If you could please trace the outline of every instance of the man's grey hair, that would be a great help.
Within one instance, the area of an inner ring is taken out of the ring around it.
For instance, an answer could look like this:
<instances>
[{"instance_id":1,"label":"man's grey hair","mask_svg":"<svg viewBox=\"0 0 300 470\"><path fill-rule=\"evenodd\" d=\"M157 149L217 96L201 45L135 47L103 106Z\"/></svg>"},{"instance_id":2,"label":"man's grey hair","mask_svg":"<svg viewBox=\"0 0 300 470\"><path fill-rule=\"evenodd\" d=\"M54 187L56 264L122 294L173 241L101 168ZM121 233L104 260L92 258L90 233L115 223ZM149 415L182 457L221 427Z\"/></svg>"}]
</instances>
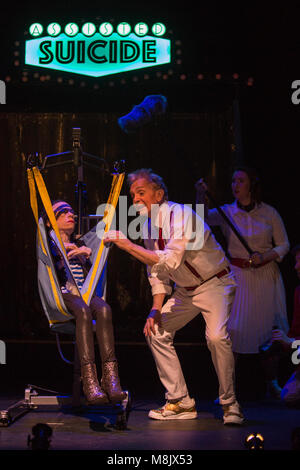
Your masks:
<instances>
[{"instance_id":1,"label":"man's grey hair","mask_svg":"<svg viewBox=\"0 0 300 470\"><path fill-rule=\"evenodd\" d=\"M162 189L164 190L164 194L163 201L168 200L168 191L166 186L162 178L158 175L153 172L151 168L145 169L147 168L143 168L135 171L127 175L127 182L129 187L137 180L141 178L143 178L147 180L150 184L152 184L155 190Z\"/></svg>"}]
</instances>

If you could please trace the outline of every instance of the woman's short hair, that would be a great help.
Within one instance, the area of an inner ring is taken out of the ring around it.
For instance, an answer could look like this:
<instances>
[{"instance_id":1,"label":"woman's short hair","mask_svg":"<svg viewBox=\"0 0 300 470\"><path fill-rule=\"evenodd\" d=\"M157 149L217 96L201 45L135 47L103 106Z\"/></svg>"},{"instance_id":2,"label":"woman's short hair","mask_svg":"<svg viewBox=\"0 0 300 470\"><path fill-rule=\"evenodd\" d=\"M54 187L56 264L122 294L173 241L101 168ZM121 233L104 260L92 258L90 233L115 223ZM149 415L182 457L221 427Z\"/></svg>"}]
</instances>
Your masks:
<instances>
[{"instance_id":1,"label":"woman's short hair","mask_svg":"<svg viewBox=\"0 0 300 470\"><path fill-rule=\"evenodd\" d=\"M147 180L150 184L152 184L155 190L162 189L164 190L164 194L163 201L168 200L168 191L166 186L162 178L158 175L153 172L151 168L145 169L147 168L143 168L135 171L127 175L127 182L129 186L129 187L137 180L141 178L143 178Z\"/></svg>"}]
</instances>

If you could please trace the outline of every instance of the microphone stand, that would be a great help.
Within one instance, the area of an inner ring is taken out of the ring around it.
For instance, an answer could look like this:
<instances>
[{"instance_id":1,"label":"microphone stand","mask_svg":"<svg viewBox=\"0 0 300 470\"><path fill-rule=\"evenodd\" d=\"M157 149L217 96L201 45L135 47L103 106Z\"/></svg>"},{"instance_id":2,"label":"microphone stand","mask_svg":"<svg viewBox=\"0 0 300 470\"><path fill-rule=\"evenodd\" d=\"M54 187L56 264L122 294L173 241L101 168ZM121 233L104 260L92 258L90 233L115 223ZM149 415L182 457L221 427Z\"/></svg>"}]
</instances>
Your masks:
<instances>
[{"instance_id":1,"label":"microphone stand","mask_svg":"<svg viewBox=\"0 0 300 470\"><path fill-rule=\"evenodd\" d=\"M75 168L77 168L77 183L76 187L77 201L77 212L78 216L77 223L77 235L82 234L82 219L85 215L86 209L86 186L83 181L83 167L82 158L81 135L81 128L73 128L72 131L73 146L74 164Z\"/></svg>"},{"instance_id":2,"label":"microphone stand","mask_svg":"<svg viewBox=\"0 0 300 470\"><path fill-rule=\"evenodd\" d=\"M102 163L102 171L110 174L107 162L104 158L87 153L82 151L81 138L81 128L72 128L72 148L73 150L45 156L41 168L41 170L47 169L52 167L56 167L68 164L74 164L75 168L77 168L77 182L76 186L77 204L77 212L78 216L77 223L77 235L82 235L83 226L83 218L87 215L85 214L86 208L86 186L83 180L83 172L84 166L86 166L100 170L99 167Z\"/></svg>"}]
</instances>

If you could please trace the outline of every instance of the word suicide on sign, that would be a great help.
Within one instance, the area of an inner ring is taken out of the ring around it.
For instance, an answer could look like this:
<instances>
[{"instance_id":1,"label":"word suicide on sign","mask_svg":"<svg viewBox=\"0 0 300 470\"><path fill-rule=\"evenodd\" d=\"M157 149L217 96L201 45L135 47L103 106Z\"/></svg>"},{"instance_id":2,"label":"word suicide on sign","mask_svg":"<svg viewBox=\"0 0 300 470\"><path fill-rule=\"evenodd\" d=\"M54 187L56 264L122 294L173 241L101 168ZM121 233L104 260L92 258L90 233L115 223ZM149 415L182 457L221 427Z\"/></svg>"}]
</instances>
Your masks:
<instances>
[{"instance_id":1,"label":"word suicide on sign","mask_svg":"<svg viewBox=\"0 0 300 470\"><path fill-rule=\"evenodd\" d=\"M46 29L39 23L35 23L30 26L29 32L33 39L27 40L25 47L25 64L94 77L99 77L123 72L166 64L171 62L171 40L162 37L166 31L165 25L161 23L155 23L150 27L145 23L139 22L132 28L127 22L122 22L115 27L107 21L97 27L94 23L86 23L80 27L75 23L69 23L62 28L60 24L56 23L49 24Z\"/></svg>"}]
</instances>

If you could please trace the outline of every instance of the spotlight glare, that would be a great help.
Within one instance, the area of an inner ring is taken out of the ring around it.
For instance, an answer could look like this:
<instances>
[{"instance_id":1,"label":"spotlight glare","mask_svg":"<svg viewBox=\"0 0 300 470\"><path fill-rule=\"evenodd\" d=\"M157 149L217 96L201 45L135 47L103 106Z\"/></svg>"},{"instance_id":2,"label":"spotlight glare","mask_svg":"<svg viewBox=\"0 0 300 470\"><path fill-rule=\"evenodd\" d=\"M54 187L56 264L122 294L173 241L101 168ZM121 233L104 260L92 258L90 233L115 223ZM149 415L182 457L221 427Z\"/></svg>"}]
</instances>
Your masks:
<instances>
[{"instance_id":1,"label":"spotlight glare","mask_svg":"<svg viewBox=\"0 0 300 470\"><path fill-rule=\"evenodd\" d=\"M264 448L264 439L261 433L250 433L245 440L245 447L249 450L263 450Z\"/></svg>"}]
</instances>

